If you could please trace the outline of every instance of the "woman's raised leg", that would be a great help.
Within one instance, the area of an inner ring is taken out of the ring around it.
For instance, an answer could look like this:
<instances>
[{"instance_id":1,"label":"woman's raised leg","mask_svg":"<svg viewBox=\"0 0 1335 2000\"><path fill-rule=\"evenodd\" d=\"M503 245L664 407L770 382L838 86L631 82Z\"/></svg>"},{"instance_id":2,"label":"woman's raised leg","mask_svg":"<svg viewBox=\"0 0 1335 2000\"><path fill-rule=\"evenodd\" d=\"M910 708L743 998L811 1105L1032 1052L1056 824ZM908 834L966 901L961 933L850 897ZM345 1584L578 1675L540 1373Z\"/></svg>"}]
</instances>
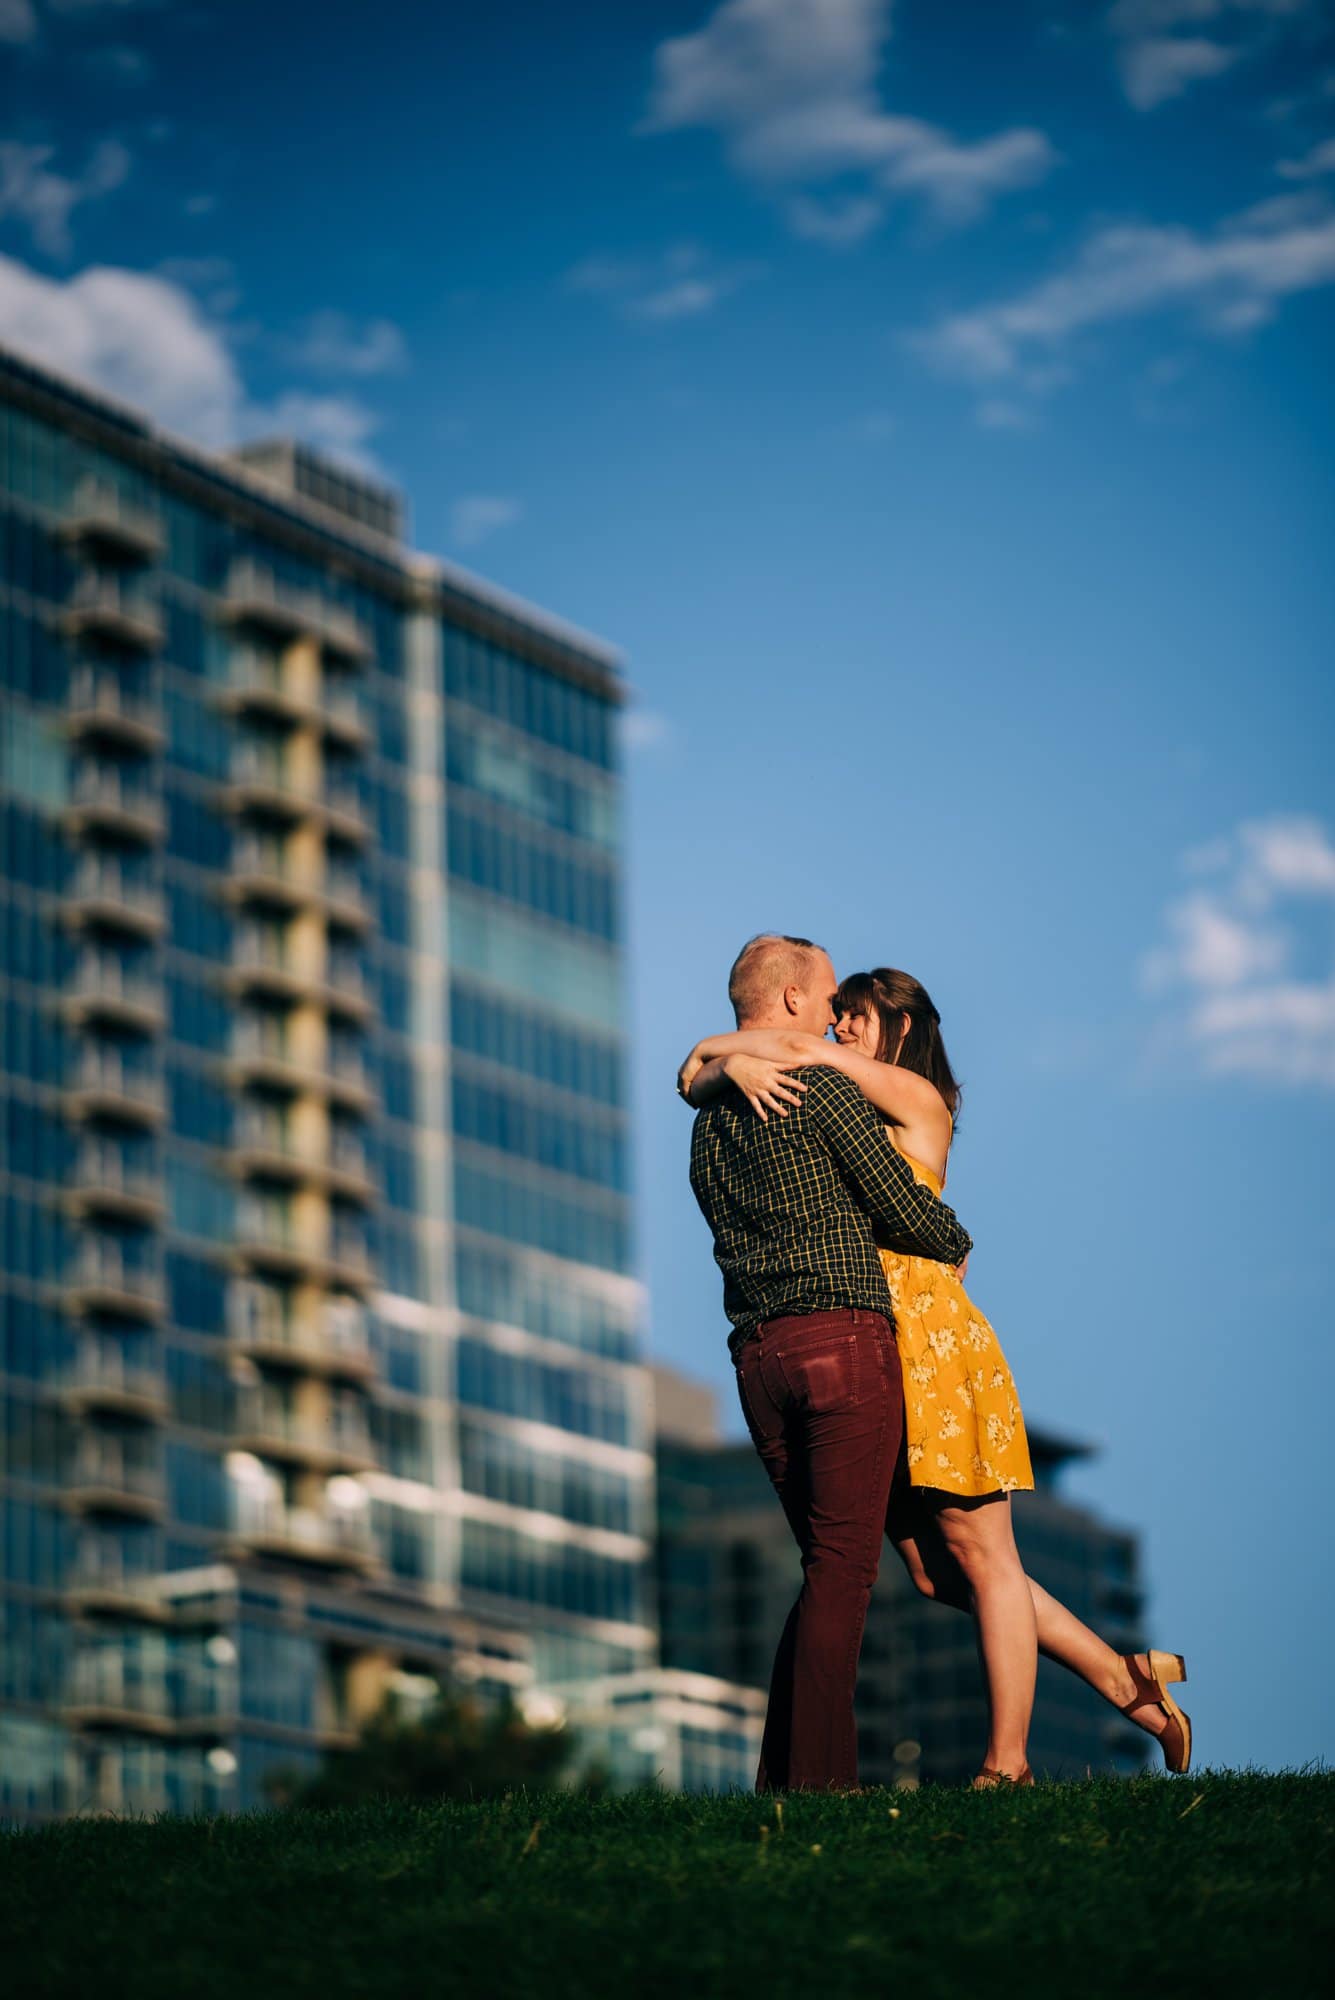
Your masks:
<instances>
[{"instance_id":1,"label":"woman's raised leg","mask_svg":"<svg viewBox=\"0 0 1335 2000\"><path fill-rule=\"evenodd\" d=\"M1026 1578L1034 1609L1038 1652L1062 1665L1155 1738L1162 1734L1169 1721L1155 1700L1131 1707L1140 1689L1125 1659L1031 1577ZM922 1595L970 1613L974 1605L968 1580L938 1528L936 1513L922 1489L896 1495L886 1529L916 1588ZM1138 1663L1147 1668L1143 1655Z\"/></svg>"}]
</instances>

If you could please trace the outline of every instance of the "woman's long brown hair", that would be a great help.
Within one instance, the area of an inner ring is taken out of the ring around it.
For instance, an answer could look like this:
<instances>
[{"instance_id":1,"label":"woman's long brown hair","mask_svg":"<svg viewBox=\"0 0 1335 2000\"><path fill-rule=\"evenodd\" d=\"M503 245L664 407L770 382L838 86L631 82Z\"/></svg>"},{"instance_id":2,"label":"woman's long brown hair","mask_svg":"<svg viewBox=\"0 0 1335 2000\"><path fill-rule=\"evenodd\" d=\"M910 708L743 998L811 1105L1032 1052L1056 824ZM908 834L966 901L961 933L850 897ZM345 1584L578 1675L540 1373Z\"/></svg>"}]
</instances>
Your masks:
<instances>
[{"instance_id":1,"label":"woman's long brown hair","mask_svg":"<svg viewBox=\"0 0 1335 2000\"><path fill-rule=\"evenodd\" d=\"M939 1091L957 1125L962 1092L954 1075L941 1034L939 1013L923 985L902 969L878 968L849 976L840 984L833 1003L836 1016L868 1017L879 1022L880 1035L876 1059L903 1067L927 1078ZM901 1047L899 1043L906 1014L910 1023Z\"/></svg>"}]
</instances>

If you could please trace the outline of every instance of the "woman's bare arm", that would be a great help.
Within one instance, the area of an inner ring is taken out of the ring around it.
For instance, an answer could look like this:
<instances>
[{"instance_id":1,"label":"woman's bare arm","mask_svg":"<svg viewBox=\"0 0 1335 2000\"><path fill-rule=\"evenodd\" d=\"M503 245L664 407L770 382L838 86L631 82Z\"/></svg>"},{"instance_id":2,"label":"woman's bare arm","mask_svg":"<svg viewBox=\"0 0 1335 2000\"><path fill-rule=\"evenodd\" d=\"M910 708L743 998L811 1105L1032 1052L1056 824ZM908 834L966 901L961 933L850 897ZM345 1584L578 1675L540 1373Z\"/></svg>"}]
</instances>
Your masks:
<instances>
[{"instance_id":1,"label":"woman's bare arm","mask_svg":"<svg viewBox=\"0 0 1335 2000\"><path fill-rule=\"evenodd\" d=\"M794 1030L776 1029L757 1029L728 1031L706 1037L695 1045L680 1068L677 1085L684 1096L690 1092L693 1080L705 1064L740 1054L760 1057L772 1062L794 1063L820 1061L822 1057L807 1053L808 1048L815 1050L832 1047L815 1036Z\"/></svg>"},{"instance_id":2,"label":"woman's bare arm","mask_svg":"<svg viewBox=\"0 0 1335 2000\"><path fill-rule=\"evenodd\" d=\"M807 1086L790 1074L784 1064L736 1050L727 1056L710 1059L697 1070L691 1082L681 1093L688 1102L697 1107L717 1096L731 1085L742 1093L762 1122L766 1122L770 1110L786 1118L789 1106L797 1106Z\"/></svg>"},{"instance_id":3,"label":"woman's bare arm","mask_svg":"<svg viewBox=\"0 0 1335 2000\"><path fill-rule=\"evenodd\" d=\"M878 1111L891 1123L947 1135L950 1121L947 1107L933 1084L915 1072L877 1060L814 1034L788 1029L763 1029L727 1032L710 1036L697 1043L679 1073L679 1090L692 1103L700 1102L693 1084L708 1069L713 1072L705 1094L710 1098L726 1087L727 1077L723 1065L735 1057L751 1057L786 1068L825 1064L843 1070Z\"/></svg>"},{"instance_id":4,"label":"woman's bare arm","mask_svg":"<svg viewBox=\"0 0 1335 2000\"><path fill-rule=\"evenodd\" d=\"M713 1058L704 1062L695 1069L688 1083L683 1081L686 1075L686 1064L679 1073L679 1092L686 1101L697 1108L721 1094L729 1085L723 1058Z\"/></svg>"},{"instance_id":5,"label":"woman's bare arm","mask_svg":"<svg viewBox=\"0 0 1335 2000\"><path fill-rule=\"evenodd\" d=\"M842 1070L858 1087L871 1104L892 1124L948 1133L950 1122L948 1108L935 1086L924 1076L890 1063L883 1062L841 1045L827 1042L820 1045L828 1053L820 1059Z\"/></svg>"}]
</instances>

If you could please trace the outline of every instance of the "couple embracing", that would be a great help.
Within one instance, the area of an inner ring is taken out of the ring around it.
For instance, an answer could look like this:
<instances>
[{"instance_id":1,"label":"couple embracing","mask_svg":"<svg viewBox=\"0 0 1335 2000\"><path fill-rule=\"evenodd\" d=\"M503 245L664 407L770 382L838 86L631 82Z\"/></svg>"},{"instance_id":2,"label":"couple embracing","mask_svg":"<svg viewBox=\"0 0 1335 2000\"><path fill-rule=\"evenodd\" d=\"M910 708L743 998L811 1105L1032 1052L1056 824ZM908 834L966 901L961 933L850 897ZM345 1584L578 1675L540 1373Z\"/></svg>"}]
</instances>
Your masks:
<instances>
[{"instance_id":1,"label":"couple embracing","mask_svg":"<svg viewBox=\"0 0 1335 2000\"><path fill-rule=\"evenodd\" d=\"M806 939L764 933L743 947L728 981L738 1030L699 1041L682 1068L678 1089L698 1109L691 1150L691 1185L714 1234L743 1414L800 1548L804 1581L776 1650L757 1789L853 1788L858 1785L854 1693L864 1622L886 1535L919 1590L975 1617L989 1707L989 1741L975 1785L1032 1783L1026 1750L1039 1651L1061 1662L1160 1742L1167 1770L1185 1772L1191 1757L1191 1724L1167 1689L1186 1675L1178 1654L1119 1655L1025 1573L1012 1532L1010 1493L1033 1485L1023 1414L995 1332L963 1288L971 1240L941 1196L960 1098L930 997L911 976L888 968L838 981L828 953Z\"/></svg>"}]
</instances>

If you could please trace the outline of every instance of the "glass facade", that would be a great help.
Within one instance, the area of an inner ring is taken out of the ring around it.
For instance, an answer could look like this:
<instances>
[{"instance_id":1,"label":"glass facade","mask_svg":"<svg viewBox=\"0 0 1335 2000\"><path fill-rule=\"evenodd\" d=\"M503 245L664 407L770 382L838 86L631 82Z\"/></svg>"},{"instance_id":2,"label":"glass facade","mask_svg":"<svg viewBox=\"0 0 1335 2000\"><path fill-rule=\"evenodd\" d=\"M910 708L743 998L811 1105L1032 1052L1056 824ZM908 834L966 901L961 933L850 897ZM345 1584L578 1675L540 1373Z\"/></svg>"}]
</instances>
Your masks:
<instances>
[{"instance_id":1,"label":"glass facade","mask_svg":"<svg viewBox=\"0 0 1335 2000\"><path fill-rule=\"evenodd\" d=\"M499 1685L639 1668L655 1654L645 1597L652 1463L632 1256L624 1054L615 665L601 648L401 548L396 497L288 447L208 459L28 365L0 356L0 1065L0 1515L6 1593L0 1605L0 1812L24 1818L94 1806L189 1809L255 1804L283 1756L293 1768L345 1736L394 1674L437 1675L464 1656Z\"/></svg>"}]
</instances>

